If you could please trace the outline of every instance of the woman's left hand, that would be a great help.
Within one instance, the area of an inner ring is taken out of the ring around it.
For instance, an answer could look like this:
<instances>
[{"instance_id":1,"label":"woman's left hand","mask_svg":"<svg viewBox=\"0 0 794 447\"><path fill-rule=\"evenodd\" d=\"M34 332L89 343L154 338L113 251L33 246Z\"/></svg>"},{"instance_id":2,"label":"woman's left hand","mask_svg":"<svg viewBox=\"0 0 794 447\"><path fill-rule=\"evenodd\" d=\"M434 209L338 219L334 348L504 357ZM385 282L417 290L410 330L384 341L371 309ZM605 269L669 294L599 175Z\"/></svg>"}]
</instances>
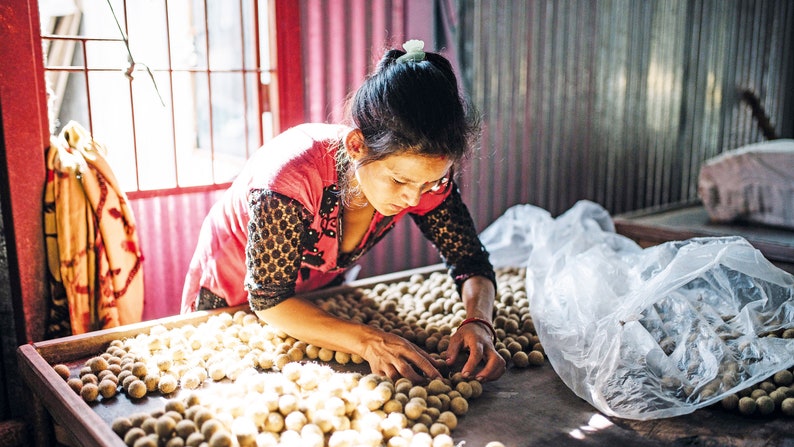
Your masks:
<instances>
[{"instance_id":1,"label":"woman's left hand","mask_svg":"<svg viewBox=\"0 0 794 447\"><path fill-rule=\"evenodd\" d=\"M488 279L482 276L473 276L466 280L461 287L462 298L467 311L467 317L480 319L484 321L473 321L459 327L452 336L447 351L446 363L450 366L456 363L460 355L468 350L468 357L460 372L467 378L474 376L479 381L497 380L506 371L506 361L496 350L494 344L494 334L486 324L492 315L495 296L494 284ZM478 370L482 363L482 368Z\"/></svg>"},{"instance_id":2,"label":"woman's left hand","mask_svg":"<svg viewBox=\"0 0 794 447\"><path fill-rule=\"evenodd\" d=\"M498 379L506 371L506 363L504 359L495 349L491 332L483 323L474 322L461 326L452 336L447 350L446 365L453 365L461 354L465 355L465 351L468 351L468 356L461 370L463 377L468 378L473 376L479 381L490 381ZM481 369L477 370L482 363L484 364Z\"/></svg>"}]
</instances>

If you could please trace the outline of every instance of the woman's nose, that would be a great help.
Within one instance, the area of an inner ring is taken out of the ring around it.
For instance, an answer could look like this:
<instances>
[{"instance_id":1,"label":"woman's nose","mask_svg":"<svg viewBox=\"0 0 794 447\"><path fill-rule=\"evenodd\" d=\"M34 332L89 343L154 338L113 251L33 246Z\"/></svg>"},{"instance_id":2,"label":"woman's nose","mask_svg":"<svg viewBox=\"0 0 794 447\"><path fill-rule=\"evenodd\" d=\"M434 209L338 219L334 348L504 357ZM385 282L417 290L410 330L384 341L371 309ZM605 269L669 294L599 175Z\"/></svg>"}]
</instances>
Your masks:
<instances>
[{"instance_id":1,"label":"woman's nose","mask_svg":"<svg viewBox=\"0 0 794 447\"><path fill-rule=\"evenodd\" d=\"M414 188L406 185L402 192L402 199L404 203L408 206L412 207L418 205L422 194L421 188Z\"/></svg>"}]
</instances>

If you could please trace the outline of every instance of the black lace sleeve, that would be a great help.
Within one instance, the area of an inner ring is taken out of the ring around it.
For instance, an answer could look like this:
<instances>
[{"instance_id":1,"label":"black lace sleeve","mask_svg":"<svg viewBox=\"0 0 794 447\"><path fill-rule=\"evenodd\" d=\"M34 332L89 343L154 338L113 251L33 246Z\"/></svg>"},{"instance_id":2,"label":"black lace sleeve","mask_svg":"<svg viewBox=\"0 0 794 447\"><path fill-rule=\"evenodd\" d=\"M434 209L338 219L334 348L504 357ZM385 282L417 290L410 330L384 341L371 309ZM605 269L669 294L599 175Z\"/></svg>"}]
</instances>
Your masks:
<instances>
[{"instance_id":1,"label":"black lace sleeve","mask_svg":"<svg viewBox=\"0 0 794 447\"><path fill-rule=\"evenodd\" d=\"M249 202L249 212L248 237L246 249L246 268L245 287L249 295L250 308L255 311L267 309L294 295L300 266L304 235L309 225L304 207L293 199L265 190L251 191Z\"/></svg>"},{"instance_id":2,"label":"black lace sleeve","mask_svg":"<svg viewBox=\"0 0 794 447\"><path fill-rule=\"evenodd\" d=\"M495 274L488 253L480 241L474 224L467 207L463 202L457 187L453 183L451 193L438 207L422 216L412 214L411 216L427 239L431 241L438 250L459 290L465 280L473 276L483 276L491 280L496 288Z\"/></svg>"}]
</instances>

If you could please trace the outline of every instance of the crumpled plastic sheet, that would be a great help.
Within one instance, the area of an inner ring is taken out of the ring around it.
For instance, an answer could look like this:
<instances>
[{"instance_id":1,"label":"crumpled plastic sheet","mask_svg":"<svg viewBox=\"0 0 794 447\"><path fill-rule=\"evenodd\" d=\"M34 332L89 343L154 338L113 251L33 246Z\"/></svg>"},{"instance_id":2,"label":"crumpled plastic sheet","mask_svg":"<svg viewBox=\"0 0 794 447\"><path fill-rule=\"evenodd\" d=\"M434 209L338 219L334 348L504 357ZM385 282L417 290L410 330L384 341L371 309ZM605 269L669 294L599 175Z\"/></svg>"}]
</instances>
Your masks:
<instances>
[{"instance_id":1,"label":"crumpled plastic sheet","mask_svg":"<svg viewBox=\"0 0 794 447\"><path fill-rule=\"evenodd\" d=\"M552 367L571 390L606 415L629 419L644 420L678 416L715 403L727 395L760 382L776 372L794 365L794 340L766 336L773 331L794 327L794 276L772 265L762 254L741 237L696 238L670 242L643 249L627 237L616 234L610 214L598 204L582 200L556 219L543 209L529 205L514 205L479 235L496 267L525 267L530 310L536 330Z\"/></svg>"}]
</instances>

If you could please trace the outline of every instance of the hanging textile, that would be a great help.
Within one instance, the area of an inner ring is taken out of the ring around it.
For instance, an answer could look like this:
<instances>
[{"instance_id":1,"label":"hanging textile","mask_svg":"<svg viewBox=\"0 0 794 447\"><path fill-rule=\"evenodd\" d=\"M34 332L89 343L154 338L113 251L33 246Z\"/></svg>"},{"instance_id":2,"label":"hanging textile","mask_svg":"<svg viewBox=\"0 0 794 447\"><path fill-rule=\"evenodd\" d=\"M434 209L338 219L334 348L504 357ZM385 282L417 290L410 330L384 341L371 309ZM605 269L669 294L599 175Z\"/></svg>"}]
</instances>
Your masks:
<instances>
[{"instance_id":1,"label":"hanging textile","mask_svg":"<svg viewBox=\"0 0 794 447\"><path fill-rule=\"evenodd\" d=\"M88 131L75 122L69 122L58 137L52 137L47 159L47 180L45 190L44 220L52 296L52 300L47 333L48 338L93 331L141 321L144 299L142 255L138 241L133 213L105 157L106 148L93 140Z\"/></svg>"}]
</instances>

